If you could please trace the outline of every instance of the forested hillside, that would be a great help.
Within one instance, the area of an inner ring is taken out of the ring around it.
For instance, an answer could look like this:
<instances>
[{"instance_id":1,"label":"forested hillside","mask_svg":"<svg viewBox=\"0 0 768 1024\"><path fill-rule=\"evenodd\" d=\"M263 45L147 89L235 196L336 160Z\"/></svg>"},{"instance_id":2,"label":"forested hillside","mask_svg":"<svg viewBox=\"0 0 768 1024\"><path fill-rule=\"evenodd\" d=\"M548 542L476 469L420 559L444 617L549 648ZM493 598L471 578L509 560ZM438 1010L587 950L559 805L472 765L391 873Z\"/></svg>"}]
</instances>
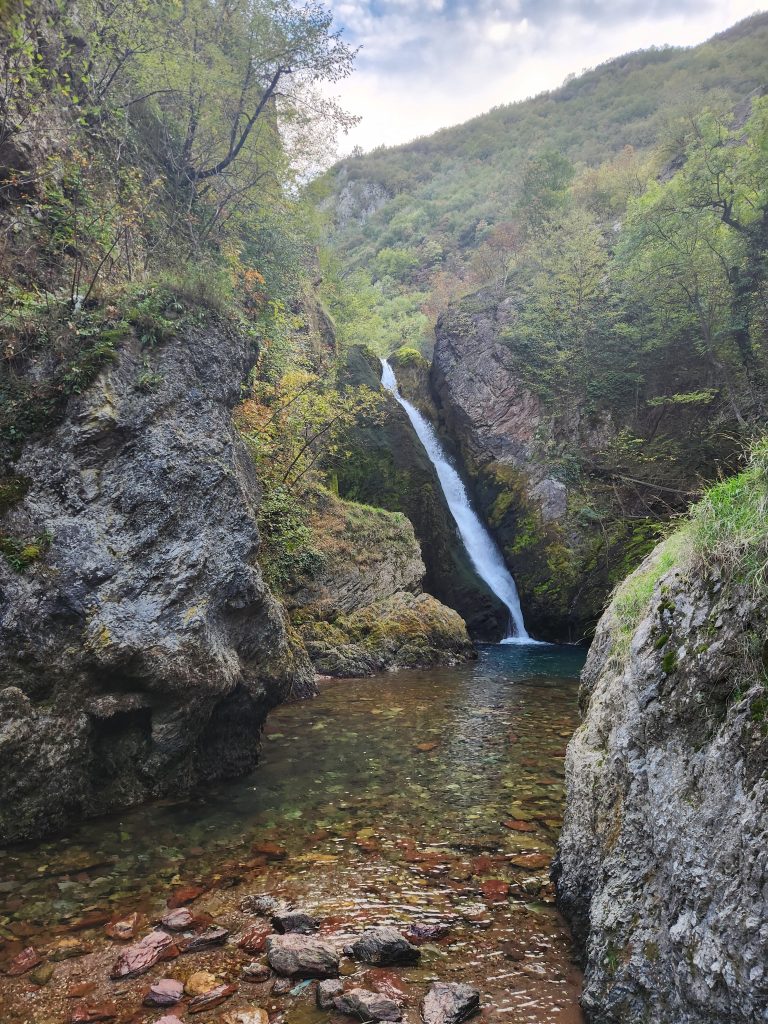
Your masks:
<instances>
[{"instance_id":1,"label":"forested hillside","mask_svg":"<svg viewBox=\"0 0 768 1024\"><path fill-rule=\"evenodd\" d=\"M586 201L592 219L608 231L623 214L628 198L639 193L650 178L680 160L694 118L705 108L742 117L744 100L764 88L768 75L768 14L757 14L695 49L667 47L632 53L611 61L533 99L498 108L468 122L406 145L345 159L317 188L333 218L333 253L326 269L328 293L335 312L353 337L390 350L405 341L430 349L435 319L451 300L511 274L526 218L535 220L548 192L571 190Z\"/></svg>"},{"instance_id":2,"label":"forested hillside","mask_svg":"<svg viewBox=\"0 0 768 1024\"><path fill-rule=\"evenodd\" d=\"M383 353L399 349L400 365L434 353L430 385L440 423L457 445L466 474L518 580L531 621L546 636L589 634L609 592L649 549L670 517L685 509L708 481L737 467L744 445L765 424L768 208L768 17L760 15L692 50L653 50L618 59L534 100L504 108L423 141L346 160L325 179L335 217L323 286L344 336L365 341Z\"/></svg>"}]
</instances>

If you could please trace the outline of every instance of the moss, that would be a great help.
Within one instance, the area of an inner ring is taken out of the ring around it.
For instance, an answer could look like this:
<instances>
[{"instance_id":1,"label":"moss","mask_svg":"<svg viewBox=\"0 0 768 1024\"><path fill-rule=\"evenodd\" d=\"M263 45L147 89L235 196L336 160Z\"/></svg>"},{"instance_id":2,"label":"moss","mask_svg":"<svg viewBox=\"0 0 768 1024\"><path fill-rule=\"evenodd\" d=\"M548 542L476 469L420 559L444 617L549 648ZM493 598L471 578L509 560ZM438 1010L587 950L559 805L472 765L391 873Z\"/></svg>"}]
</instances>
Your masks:
<instances>
[{"instance_id":1,"label":"moss","mask_svg":"<svg viewBox=\"0 0 768 1024\"><path fill-rule=\"evenodd\" d=\"M666 675L671 675L676 670L678 663L677 651L669 651L662 657L662 669Z\"/></svg>"},{"instance_id":2,"label":"moss","mask_svg":"<svg viewBox=\"0 0 768 1024\"><path fill-rule=\"evenodd\" d=\"M13 571L21 574L41 558L50 545L52 539L50 534L44 533L32 539L22 539L0 532L0 552Z\"/></svg>"}]
</instances>

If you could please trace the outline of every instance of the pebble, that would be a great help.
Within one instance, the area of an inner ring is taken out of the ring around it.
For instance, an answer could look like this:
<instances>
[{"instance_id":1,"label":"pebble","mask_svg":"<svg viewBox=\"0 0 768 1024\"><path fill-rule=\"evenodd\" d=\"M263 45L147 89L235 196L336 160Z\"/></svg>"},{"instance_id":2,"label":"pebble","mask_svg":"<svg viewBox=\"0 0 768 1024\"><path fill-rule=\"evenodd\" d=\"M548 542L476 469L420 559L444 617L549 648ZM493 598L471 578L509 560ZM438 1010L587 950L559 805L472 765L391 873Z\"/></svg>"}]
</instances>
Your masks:
<instances>
[{"instance_id":1,"label":"pebble","mask_svg":"<svg viewBox=\"0 0 768 1024\"><path fill-rule=\"evenodd\" d=\"M196 997L191 1001L188 1007L188 1013L194 1014L212 1009L216 1007L232 996L237 992L238 988L237 984L230 984L228 985L221 985L215 988L211 991Z\"/></svg>"},{"instance_id":2,"label":"pebble","mask_svg":"<svg viewBox=\"0 0 768 1024\"><path fill-rule=\"evenodd\" d=\"M217 987L218 981L215 976L208 972L204 971L193 973L186 981L183 987L184 993L189 996L195 997L203 995Z\"/></svg>"},{"instance_id":3,"label":"pebble","mask_svg":"<svg viewBox=\"0 0 768 1024\"><path fill-rule=\"evenodd\" d=\"M253 983L259 983L268 980L271 976L271 969L264 963L254 962L243 967L241 974L242 980Z\"/></svg>"},{"instance_id":4,"label":"pebble","mask_svg":"<svg viewBox=\"0 0 768 1024\"><path fill-rule=\"evenodd\" d=\"M144 1005L155 1007L165 1007L172 1006L181 1001L184 993L184 985L179 981L172 979L159 979L153 983L144 998Z\"/></svg>"}]
</instances>

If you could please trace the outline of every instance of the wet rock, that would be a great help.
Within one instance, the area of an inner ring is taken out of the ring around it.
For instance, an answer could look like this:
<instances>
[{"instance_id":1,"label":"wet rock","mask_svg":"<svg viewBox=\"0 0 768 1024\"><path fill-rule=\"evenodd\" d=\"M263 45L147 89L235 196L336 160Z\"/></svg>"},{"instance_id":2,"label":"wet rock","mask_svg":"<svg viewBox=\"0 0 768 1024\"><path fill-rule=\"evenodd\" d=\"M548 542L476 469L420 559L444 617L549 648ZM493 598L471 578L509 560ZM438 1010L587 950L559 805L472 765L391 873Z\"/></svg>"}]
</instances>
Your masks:
<instances>
[{"instance_id":1,"label":"wet rock","mask_svg":"<svg viewBox=\"0 0 768 1024\"><path fill-rule=\"evenodd\" d=\"M184 992L184 987L182 983L173 979L161 979L154 982L145 996L143 1001L145 1006L160 1007L166 1007L175 1005L182 999Z\"/></svg>"},{"instance_id":2,"label":"wet rock","mask_svg":"<svg viewBox=\"0 0 768 1024\"><path fill-rule=\"evenodd\" d=\"M206 892L205 886L197 885L184 885L176 888L167 901L167 905L169 909L175 909L180 908L192 902Z\"/></svg>"},{"instance_id":3,"label":"wet rock","mask_svg":"<svg viewBox=\"0 0 768 1024\"><path fill-rule=\"evenodd\" d=\"M505 881L497 879L489 879L481 882L480 888L485 899L489 902L494 903L506 901L509 895L510 889L510 884Z\"/></svg>"},{"instance_id":4,"label":"wet rock","mask_svg":"<svg viewBox=\"0 0 768 1024\"><path fill-rule=\"evenodd\" d=\"M78 999L84 998L92 993L96 990L96 984L93 982L80 982L71 985L68 989L66 994L67 998Z\"/></svg>"},{"instance_id":5,"label":"wet rock","mask_svg":"<svg viewBox=\"0 0 768 1024\"><path fill-rule=\"evenodd\" d=\"M184 1024L177 1016L173 1015L166 1015L153 1023L155 1024Z\"/></svg>"},{"instance_id":6,"label":"wet rock","mask_svg":"<svg viewBox=\"0 0 768 1024\"><path fill-rule=\"evenodd\" d=\"M480 995L478 989L465 984L455 983L435 982L421 1002L421 1014L424 1024L459 1024L476 1014L480 1008Z\"/></svg>"},{"instance_id":7,"label":"wet rock","mask_svg":"<svg viewBox=\"0 0 768 1024\"><path fill-rule=\"evenodd\" d=\"M284 995L291 991L294 983L288 978L277 978L272 987L272 994L276 996Z\"/></svg>"},{"instance_id":8,"label":"wet rock","mask_svg":"<svg viewBox=\"0 0 768 1024\"><path fill-rule=\"evenodd\" d=\"M263 843L255 844L252 849L257 854L265 856L269 860L283 860L287 857L287 852L285 848L269 841Z\"/></svg>"},{"instance_id":9,"label":"wet rock","mask_svg":"<svg viewBox=\"0 0 768 1024\"><path fill-rule=\"evenodd\" d=\"M271 933L269 928L263 925L257 925L248 929L237 942L238 947L245 952L251 954L258 954L263 952L267 939Z\"/></svg>"},{"instance_id":10,"label":"wet rock","mask_svg":"<svg viewBox=\"0 0 768 1024\"><path fill-rule=\"evenodd\" d=\"M319 1009L326 1011L333 1008L335 999L343 993L343 986L341 982L337 980L331 979L319 982L316 991L316 1002Z\"/></svg>"},{"instance_id":11,"label":"wet rock","mask_svg":"<svg viewBox=\"0 0 768 1024\"><path fill-rule=\"evenodd\" d=\"M449 934L450 930L449 925L439 924L417 924L410 925L404 934L405 938L414 945L418 945L439 940Z\"/></svg>"},{"instance_id":12,"label":"wet rock","mask_svg":"<svg viewBox=\"0 0 768 1024\"><path fill-rule=\"evenodd\" d=\"M532 853L513 857L510 859L510 863L515 866L524 869L534 871L549 867L552 858L546 854Z\"/></svg>"},{"instance_id":13,"label":"wet rock","mask_svg":"<svg viewBox=\"0 0 768 1024\"><path fill-rule=\"evenodd\" d=\"M227 985L221 985L206 994L198 996L191 1001L188 1007L188 1013L194 1014L206 1011L215 1008L231 997L237 992L238 988L237 984L231 984Z\"/></svg>"},{"instance_id":14,"label":"wet rock","mask_svg":"<svg viewBox=\"0 0 768 1024\"><path fill-rule=\"evenodd\" d=\"M266 1010L259 1008L254 1008L247 1010L231 1011L218 1018L219 1024L269 1024L269 1016Z\"/></svg>"},{"instance_id":15,"label":"wet rock","mask_svg":"<svg viewBox=\"0 0 768 1024\"><path fill-rule=\"evenodd\" d=\"M186 995L194 997L206 994L216 988L218 984L217 978L209 972L201 971L193 974L188 978L184 984L184 991Z\"/></svg>"},{"instance_id":16,"label":"wet rock","mask_svg":"<svg viewBox=\"0 0 768 1024\"><path fill-rule=\"evenodd\" d=\"M339 1012L349 1015L356 1016L363 1021L398 1021L402 1019L402 1011L397 1003L383 995L360 988L349 991L334 999L334 1006Z\"/></svg>"},{"instance_id":17,"label":"wet rock","mask_svg":"<svg viewBox=\"0 0 768 1024\"><path fill-rule=\"evenodd\" d=\"M316 939L296 934L269 936L266 943L268 963L278 974L289 977L297 976L324 978L338 976L340 957L333 947Z\"/></svg>"},{"instance_id":18,"label":"wet rock","mask_svg":"<svg viewBox=\"0 0 768 1024\"><path fill-rule=\"evenodd\" d=\"M269 979L272 973L269 967L263 963L255 962L245 966L241 972L241 976L242 980L252 983L261 983Z\"/></svg>"},{"instance_id":19,"label":"wet rock","mask_svg":"<svg viewBox=\"0 0 768 1024\"><path fill-rule=\"evenodd\" d=\"M48 984L53 976L54 972L54 965L50 964L41 964L33 970L30 976L30 980L36 985L42 987Z\"/></svg>"},{"instance_id":20,"label":"wet rock","mask_svg":"<svg viewBox=\"0 0 768 1024\"><path fill-rule=\"evenodd\" d=\"M274 914L271 918L272 925L278 933L283 934L291 933L310 934L318 930L319 924L318 920L305 912L298 910L287 910Z\"/></svg>"},{"instance_id":21,"label":"wet rock","mask_svg":"<svg viewBox=\"0 0 768 1024\"><path fill-rule=\"evenodd\" d=\"M6 973L10 976L19 976L30 971L36 967L42 962L42 958L38 952L32 947L27 947L14 957L11 961Z\"/></svg>"},{"instance_id":22,"label":"wet rock","mask_svg":"<svg viewBox=\"0 0 768 1024\"><path fill-rule=\"evenodd\" d=\"M504 827L512 831L523 832L536 832L536 827L532 822L521 819L508 819L503 822Z\"/></svg>"},{"instance_id":23,"label":"wet rock","mask_svg":"<svg viewBox=\"0 0 768 1024\"><path fill-rule=\"evenodd\" d=\"M198 935L178 941L179 948L182 953L195 953L226 944L230 932L223 927L213 926L206 929Z\"/></svg>"},{"instance_id":24,"label":"wet rock","mask_svg":"<svg viewBox=\"0 0 768 1024\"><path fill-rule=\"evenodd\" d=\"M420 950L410 943L395 929L391 927L378 927L366 931L344 951L357 960L376 965L410 964L416 962L421 956Z\"/></svg>"},{"instance_id":25,"label":"wet rock","mask_svg":"<svg viewBox=\"0 0 768 1024\"><path fill-rule=\"evenodd\" d=\"M109 922L105 928L106 933L109 937L118 941L129 941L135 938L136 931L138 923L138 913L134 913L124 918Z\"/></svg>"},{"instance_id":26,"label":"wet rock","mask_svg":"<svg viewBox=\"0 0 768 1024\"><path fill-rule=\"evenodd\" d=\"M263 916L270 916L274 914L288 909L278 900L268 894L252 894L243 898L239 905L240 910L245 913Z\"/></svg>"},{"instance_id":27,"label":"wet rock","mask_svg":"<svg viewBox=\"0 0 768 1024\"><path fill-rule=\"evenodd\" d=\"M70 1019L71 1024L97 1024L97 1022L108 1022L117 1019L119 1011L116 1003L110 1002L97 1005L82 1005L75 1008L72 1012Z\"/></svg>"},{"instance_id":28,"label":"wet rock","mask_svg":"<svg viewBox=\"0 0 768 1024\"><path fill-rule=\"evenodd\" d=\"M116 962L110 975L112 979L135 977L147 971L161 960L170 958L177 953L177 949L171 936L161 931L153 931L138 943L125 949Z\"/></svg>"},{"instance_id":29,"label":"wet rock","mask_svg":"<svg viewBox=\"0 0 768 1024\"><path fill-rule=\"evenodd\" d=\"M84 956L91 952L91 947L75 939L69 938L65 938L60 940L49 954L50 959L54 962L61 962L65 960Z\"/></svg>"},{"instance_id":30,"label":"wet rock","mask_svg":"<svg viewBox=\"0 0 768 1024\"><path fill-rule=\"evenodd\" d=\"M160 922L163 928L173 931L182 931L188 928L193 924L195 920L194 915L185 907L171 910L163 916Z\"/></svg>"}]
</instances>

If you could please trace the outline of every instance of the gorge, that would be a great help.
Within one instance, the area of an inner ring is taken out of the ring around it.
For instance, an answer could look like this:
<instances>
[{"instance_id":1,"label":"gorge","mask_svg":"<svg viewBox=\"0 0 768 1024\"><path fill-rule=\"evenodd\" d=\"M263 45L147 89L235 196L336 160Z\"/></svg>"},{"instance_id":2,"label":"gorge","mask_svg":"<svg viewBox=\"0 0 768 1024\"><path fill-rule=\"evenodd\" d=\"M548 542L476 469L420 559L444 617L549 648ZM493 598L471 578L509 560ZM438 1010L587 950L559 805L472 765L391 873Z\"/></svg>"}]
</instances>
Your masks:
<instances>
[{"instance_id":1,"label":"gorge","mask_svg":"<svg viewBox=\"0 0 768 1024\"><path fill-rule=\"evenodd\" d=\"M0 8L0 1021L21 1024L341 1024L346 1019L458 1024L475 1016L499 1024L768 1024L768 650L765 643L768 551L768 16L758 13L699 46L638 50L567 80L559 87L402 146L353 153L317 174L327 141L354 121L325 90L352 74L356 53L323 5L280 0L82 0L77 5L11 0Z\"/></svg>"}]
</instances>

